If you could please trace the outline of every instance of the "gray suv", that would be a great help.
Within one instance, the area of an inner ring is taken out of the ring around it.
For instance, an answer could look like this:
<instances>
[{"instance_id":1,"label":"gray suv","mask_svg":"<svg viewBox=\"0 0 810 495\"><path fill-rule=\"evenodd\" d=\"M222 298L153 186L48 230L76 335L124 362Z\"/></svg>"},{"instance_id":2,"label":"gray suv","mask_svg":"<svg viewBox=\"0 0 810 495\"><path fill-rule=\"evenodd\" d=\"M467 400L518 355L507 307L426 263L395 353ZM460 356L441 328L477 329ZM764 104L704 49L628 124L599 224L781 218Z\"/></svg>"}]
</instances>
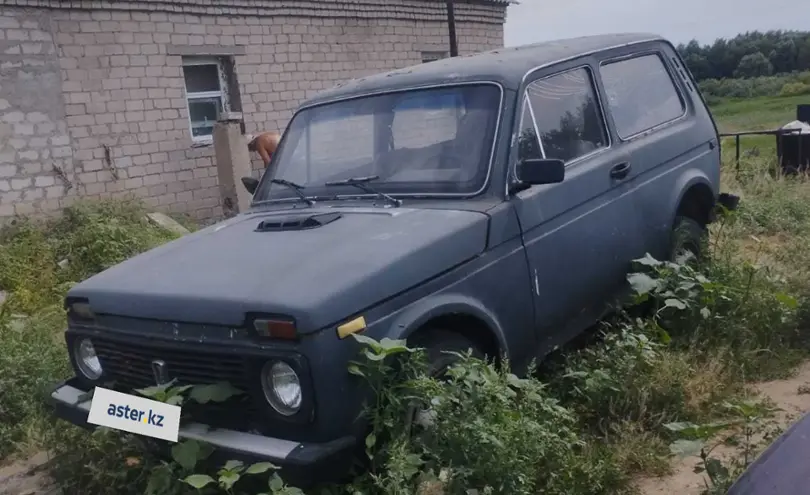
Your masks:
<instances>
[{"instance_id":1,"label":"gray suv","mask_svg":"<svg viewBox=\"0 0 810 495\"><path fill-rule=\"evenodd\" d=\"M720 203L732 209L737 198L720 194L720 152L717 129L695 83L672 44L653 34L617 34L543 43L439 61L350 81L306 101L295 113L262 181L244 181L254 197L249 211L131 259L76 285L67 295L68 325L65 337L76 375L55 387L52 397L58 416L85 426L90 403L84 393L105 382L125 392L171 379L190 384L226 381L246 392L237 402L199 409L190 424L181 425L180 437L202 439L233 453L263 458L284 466L319 469L347 459L367 429L359 414L366 388L346 367L359 349L352 333L405 340L432 350L433 366L447 365L438 351L472 349L484 356L507 356L518 374L533 360L570 340L604 316L615 299L627 290L626 276L632 260L648 253L666 259L683 249L698 252Z\"/></svg>"}]
</instances>

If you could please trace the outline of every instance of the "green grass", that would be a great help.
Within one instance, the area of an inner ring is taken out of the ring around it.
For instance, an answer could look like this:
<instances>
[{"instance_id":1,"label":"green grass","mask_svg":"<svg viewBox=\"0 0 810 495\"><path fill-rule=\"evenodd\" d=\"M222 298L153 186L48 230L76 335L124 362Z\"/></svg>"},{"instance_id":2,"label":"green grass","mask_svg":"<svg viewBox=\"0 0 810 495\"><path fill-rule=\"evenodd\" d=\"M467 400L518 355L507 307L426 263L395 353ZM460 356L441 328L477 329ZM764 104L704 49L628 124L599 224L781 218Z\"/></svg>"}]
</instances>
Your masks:
<instances>
[{"instance_id":1,"label":"green grass","mask_svg":"<svg viewBox=\"0 0 810 495\"><path fill-rule=\"evenodd\" d=\"M711 111L717 122L721 133L761 130L772 130L796 119L796 105L810 103L810 95L789 97L761 97L745 99L731 99L725 100L711 106Z\"/></svg>"}]
</instances>

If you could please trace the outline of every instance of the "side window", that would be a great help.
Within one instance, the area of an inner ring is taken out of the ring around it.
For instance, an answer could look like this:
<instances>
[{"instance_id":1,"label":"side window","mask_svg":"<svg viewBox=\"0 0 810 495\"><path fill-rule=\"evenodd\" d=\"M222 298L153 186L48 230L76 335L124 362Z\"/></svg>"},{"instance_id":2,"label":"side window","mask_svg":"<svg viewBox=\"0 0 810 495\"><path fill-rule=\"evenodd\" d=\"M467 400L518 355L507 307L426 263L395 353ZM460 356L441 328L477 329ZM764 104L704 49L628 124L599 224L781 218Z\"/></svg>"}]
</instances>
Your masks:
<instances>
[{"instance_id":1,"label":"side window","mask_svg":"<svg viewBox=\"0 0 810 495\"><path fill-rule=\"evenodd\" d=\"M531 106L528 97L524 97L523 109L520 124L520 133L518 137L518 154L519 160L534 159L540 159L544 158L544 154L539 142L534 120L531 110Z\"/></svg>"},{"instance_id":2,"label":"side window","mask_svg":"<svg viewBox=\"0 0 810 495\"><path fill-rule=\"evenodd\" d=\"M661 58L656 53L606 64L601 67L600 73L608 98L608 105L620 137L625 139L680 117L685 112L685 106Z\"/></svg>"},{"instance_id":3,"label":"side window","mask_svg":"<svg viewBox=\"0 0 810 495\"><path fill-rule=\"evenodd\" d=\"M534 132L540 138L536 144L544 158L557 158L568 162L607 146L606 128L599 106L590 69L582 68L569 71L530 83L527 88L527 97L524 101L524 114L522 134L525 129L527 135L531 130L526 121L526 109L531 114L534 125Z\"/></svg>"}]
</instances>

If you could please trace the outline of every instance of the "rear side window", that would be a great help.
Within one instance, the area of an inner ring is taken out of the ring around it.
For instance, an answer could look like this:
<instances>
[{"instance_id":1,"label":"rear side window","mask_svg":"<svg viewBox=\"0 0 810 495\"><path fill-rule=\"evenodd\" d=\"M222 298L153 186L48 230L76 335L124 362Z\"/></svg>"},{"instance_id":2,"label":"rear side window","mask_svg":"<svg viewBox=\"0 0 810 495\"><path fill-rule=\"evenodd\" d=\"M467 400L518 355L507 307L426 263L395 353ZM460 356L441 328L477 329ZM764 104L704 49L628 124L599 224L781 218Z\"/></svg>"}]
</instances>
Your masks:
<instances>
[{"instance_id":1,"label":"rear side window","mask_svg":"<svg viewBox=\"0 0 810 495\"><path fill-rule=\"evenodd\" d=\"M625 139L676 119L684 114L685 109L684 104L661 58L657 55L652 54L605 64L601 67L600 72L607 96L609 110L614 120L619 136Z\"/></svg>"},{"instance_id":2,"label":"rear side window","mask_svg":"<svg viewBox=\"0 0 810 495\"><path fill-rule=\"evenodd\" d=\"M523 109L521 133L518 145L521 158L533 158L540 154L544 158L555 158L569 162L599 149L607 146L606 130L599 106L590 69L581 68L534 81L528 85Z\"/></svg>"}]
</instances>

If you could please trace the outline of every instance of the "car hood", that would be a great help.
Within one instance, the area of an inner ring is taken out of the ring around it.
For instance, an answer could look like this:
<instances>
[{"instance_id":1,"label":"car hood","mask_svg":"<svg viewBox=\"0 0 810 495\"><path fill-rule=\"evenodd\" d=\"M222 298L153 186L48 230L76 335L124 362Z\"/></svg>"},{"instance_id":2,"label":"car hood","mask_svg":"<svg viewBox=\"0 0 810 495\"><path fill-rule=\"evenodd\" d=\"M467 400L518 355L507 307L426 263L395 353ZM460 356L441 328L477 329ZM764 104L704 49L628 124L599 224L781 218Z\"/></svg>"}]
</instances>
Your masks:
<instances>
[{"instance_id":1,"label":"car hood","mask_svg":"<svg viewBox=\"0 0 810 495\"><path fill-rule=\"evenodd\" d=\"M280 217L289 222L291 213L248 213L240 215L134 257L88 279L72 288L67 296L88 298L93 311L103 314L168 321L233 326L242 325L248 312L259 312L294 317L301 334L316 331L419 284L477 256L485 249L489 217L479 212L434 209L338 210L313 208L294 214L299 217L323 213L340 213L341 217L319 226L301 230L262 231L258 225L277 224Z\"/></svg>"}]
</instances>

